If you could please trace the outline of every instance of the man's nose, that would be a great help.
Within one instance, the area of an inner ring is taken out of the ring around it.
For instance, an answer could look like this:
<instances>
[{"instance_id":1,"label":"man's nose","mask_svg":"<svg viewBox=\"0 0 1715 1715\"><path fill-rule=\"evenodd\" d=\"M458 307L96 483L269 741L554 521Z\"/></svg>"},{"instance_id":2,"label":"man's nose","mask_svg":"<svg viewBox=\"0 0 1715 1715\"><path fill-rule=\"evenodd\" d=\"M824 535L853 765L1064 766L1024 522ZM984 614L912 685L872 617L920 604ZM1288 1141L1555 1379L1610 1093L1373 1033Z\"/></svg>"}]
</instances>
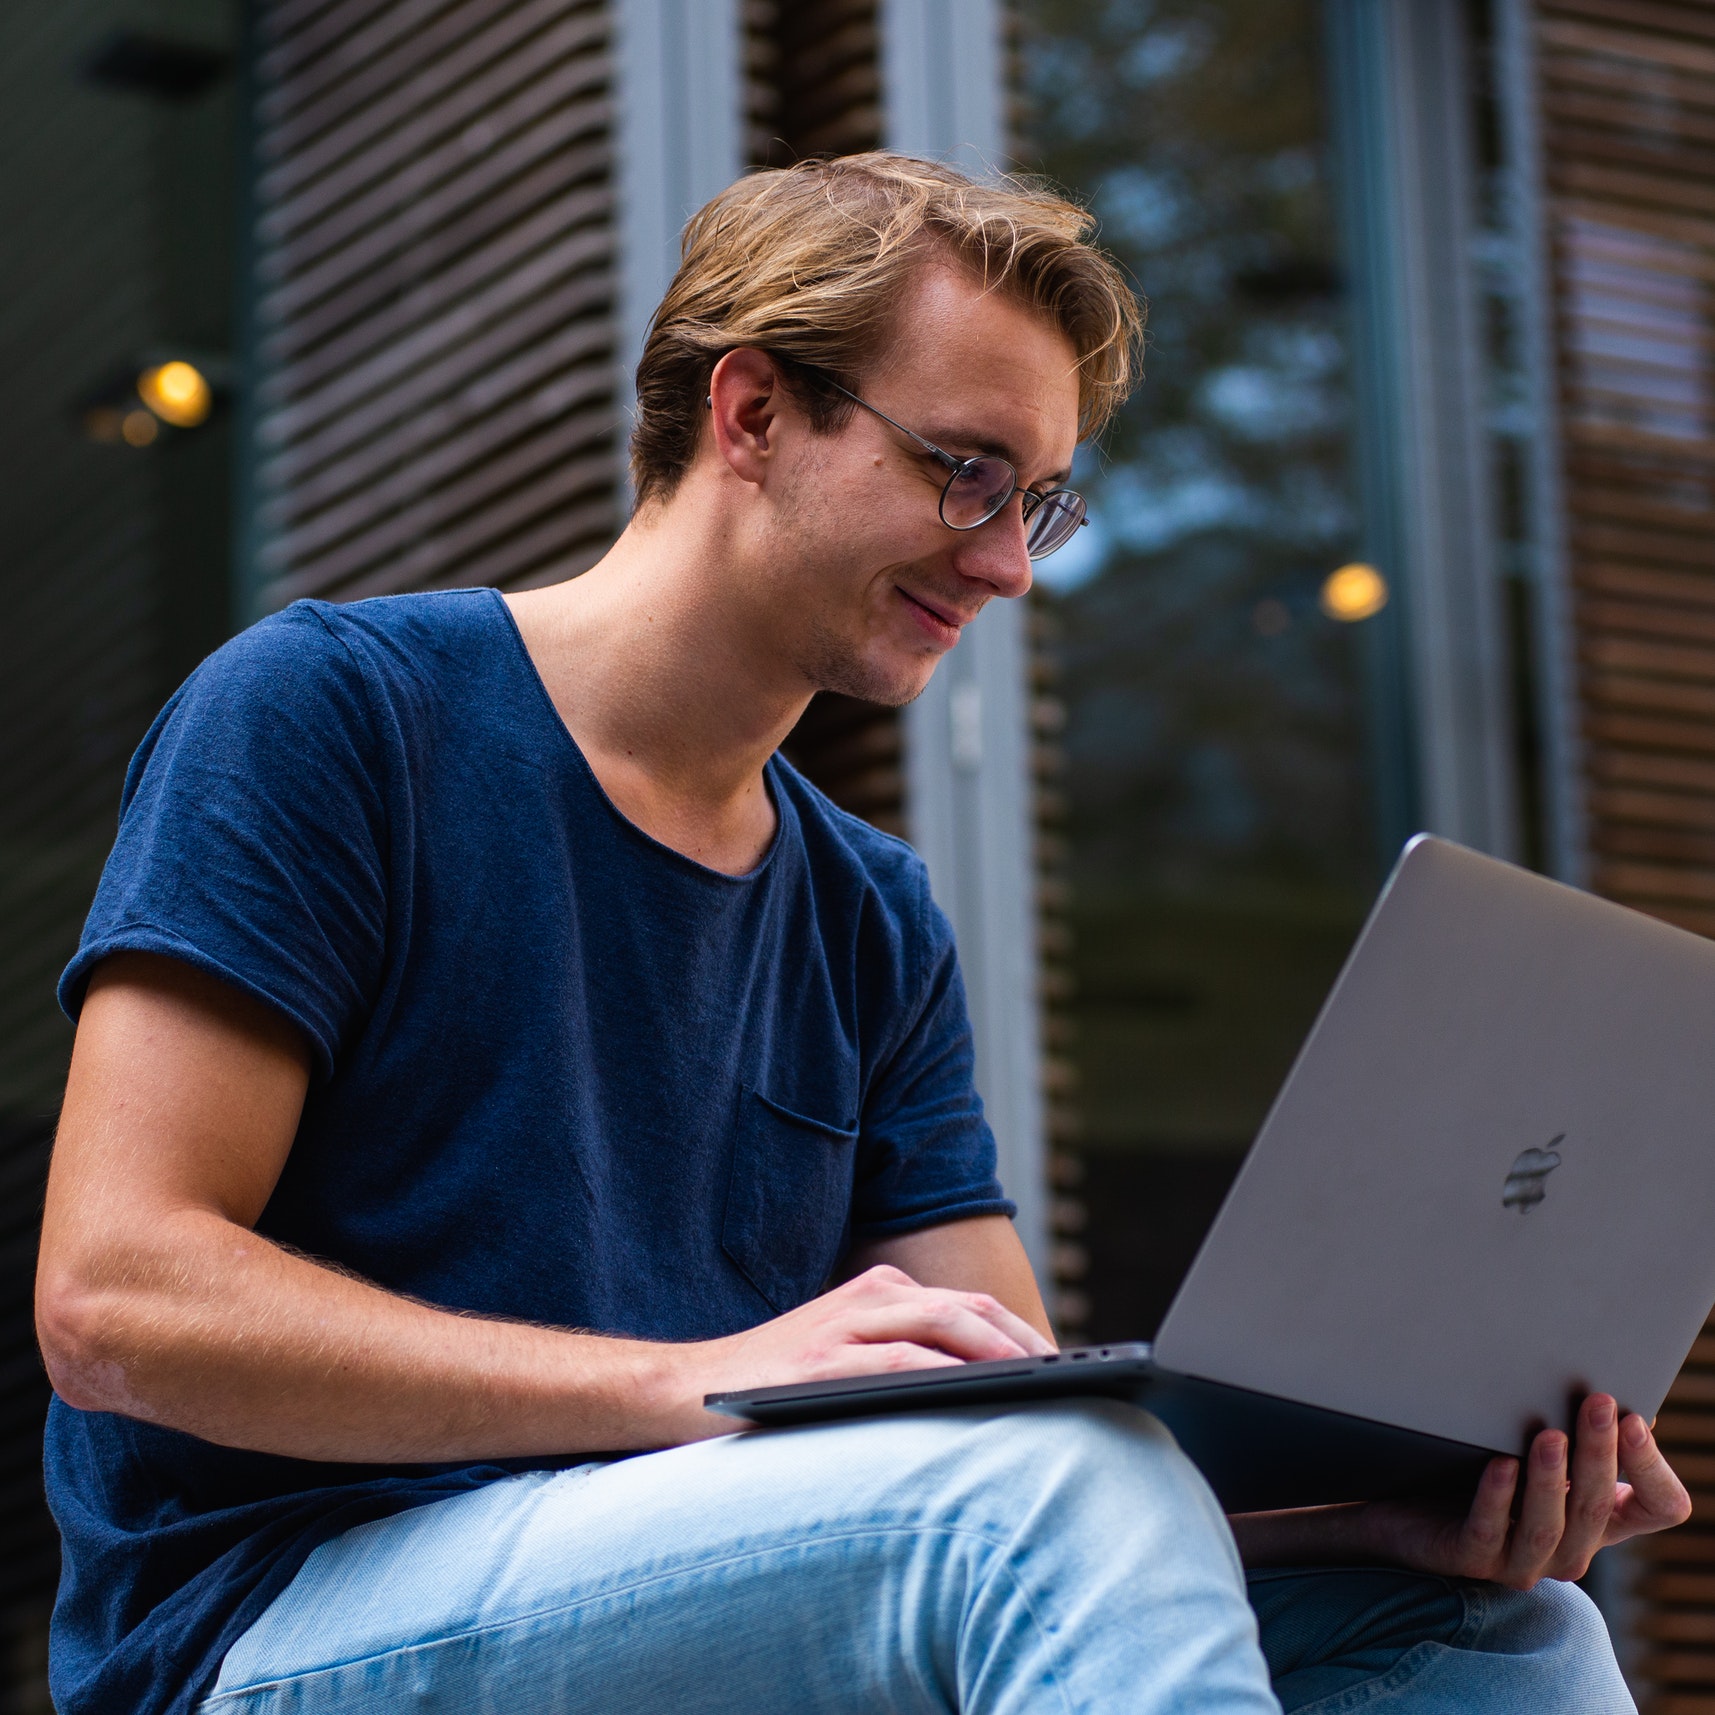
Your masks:
<instances>
[{"instance_id":1,"label":"man's nose","mask_svg":"<svg viewBox=\"0 0 1715 1715\"><path fill-rule=\"evenodd\" d=\"M1028 551L1022 504L1016 493L994 518L968 532L962 532L953 556L954 566L961 576L990 585L994 593L1004 597L1020 597L1031 588L1033 573Z\"/></svg>"}]
</instances>

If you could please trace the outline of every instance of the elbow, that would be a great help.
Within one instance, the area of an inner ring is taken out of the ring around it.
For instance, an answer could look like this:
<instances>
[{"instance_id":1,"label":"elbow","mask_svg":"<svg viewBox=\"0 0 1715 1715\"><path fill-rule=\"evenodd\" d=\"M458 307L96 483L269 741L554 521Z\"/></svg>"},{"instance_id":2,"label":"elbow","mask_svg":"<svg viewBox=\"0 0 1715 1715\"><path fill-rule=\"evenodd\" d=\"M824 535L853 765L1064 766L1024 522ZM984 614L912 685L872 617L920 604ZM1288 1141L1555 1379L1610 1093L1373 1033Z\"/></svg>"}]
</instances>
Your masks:
<instances>
[{"instance_id":1,"label":"elbow","mask_svg":"<svg viewBox=\"0 0 1715 1715\"><path fill-rule=\"evenodd\" d=\"M126 1410L125 1368L113 1340L113 1309L111 1295L93 1289L70 1272L44 1265L38 1273L35 1308L36 1334L43 1362L54 1390L66 1404L81 1410Z\"/></svg>"}]
</instances>

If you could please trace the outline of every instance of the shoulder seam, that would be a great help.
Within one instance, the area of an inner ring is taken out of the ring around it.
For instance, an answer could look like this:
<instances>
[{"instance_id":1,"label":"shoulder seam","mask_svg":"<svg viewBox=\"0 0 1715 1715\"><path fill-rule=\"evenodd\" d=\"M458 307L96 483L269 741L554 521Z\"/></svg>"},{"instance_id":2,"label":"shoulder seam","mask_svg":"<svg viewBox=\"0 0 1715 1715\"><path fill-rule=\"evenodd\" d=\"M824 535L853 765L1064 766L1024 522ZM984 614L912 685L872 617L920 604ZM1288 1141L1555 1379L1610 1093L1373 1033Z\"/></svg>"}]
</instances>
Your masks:
<instances>
[{"instance_id":1,"label":"shoulder seam","mask_svg":"<svg viewBox=\"0 0 1715 1715\"><path fill-rule=\"evenodd\" d=\"M358 676L366 720L369 724L371 742L381 743L376 696L367 665L344 637L329 623L320 603L304 600L303 604L329 639L347 659ZM280 611L290 612L289 608Z\"/></svg>"}]
</instances>

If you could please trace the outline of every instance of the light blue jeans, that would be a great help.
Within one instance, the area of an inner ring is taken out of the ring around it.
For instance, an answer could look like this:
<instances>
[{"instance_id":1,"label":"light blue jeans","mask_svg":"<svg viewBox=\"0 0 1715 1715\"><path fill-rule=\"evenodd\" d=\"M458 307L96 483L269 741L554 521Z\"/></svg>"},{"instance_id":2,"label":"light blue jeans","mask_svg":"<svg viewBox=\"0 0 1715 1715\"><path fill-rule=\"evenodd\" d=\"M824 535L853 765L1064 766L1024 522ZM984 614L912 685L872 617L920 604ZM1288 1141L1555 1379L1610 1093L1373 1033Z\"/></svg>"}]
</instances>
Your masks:
<instances>
[{"instance_id":1,"label":"light blue jeans","mask_svg":"<svg viewBox=\"0 0 1715 1715\"><path fill-rule=\"evenodd\" d=\"M1193 1467L1154 1419L1125 1405L1077 1401L1005 1413L971 1411L753 1433L565 1472L524 1475L356 1529L316 1550L287 1590L230 1651L202 1715L951 1715L1237 1715L1389 1709L1420 1715L1602 1715L1633 1710L1594 1607L1573 1587L1545 1584L1532 1594L1373 1569L1256 1574L1248 1587L1219 1507Z\"/></svg>"}]
</instances>

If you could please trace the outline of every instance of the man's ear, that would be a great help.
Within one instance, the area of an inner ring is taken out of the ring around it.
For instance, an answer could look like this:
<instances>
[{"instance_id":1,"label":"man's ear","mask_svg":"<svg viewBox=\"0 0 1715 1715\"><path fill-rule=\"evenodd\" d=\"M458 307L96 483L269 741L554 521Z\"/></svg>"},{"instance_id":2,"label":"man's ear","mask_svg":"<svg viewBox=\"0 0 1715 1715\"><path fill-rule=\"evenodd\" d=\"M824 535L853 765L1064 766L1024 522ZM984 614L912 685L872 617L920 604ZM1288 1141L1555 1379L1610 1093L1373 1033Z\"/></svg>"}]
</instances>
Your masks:
<instances>
[{"instance_id":1,"label":"man's ear","mask_svg":"<svg viewBox=\"0 0 1715 1715\"><path fill-rule=\"evenodd\" d=\"M777 449L781 416L791 408L775 365L765 353L755 348L739 348L725 354L712 370L707 404L716 448L727 466L743 481L760 485Z\"/></svg>"}]
</instances>

